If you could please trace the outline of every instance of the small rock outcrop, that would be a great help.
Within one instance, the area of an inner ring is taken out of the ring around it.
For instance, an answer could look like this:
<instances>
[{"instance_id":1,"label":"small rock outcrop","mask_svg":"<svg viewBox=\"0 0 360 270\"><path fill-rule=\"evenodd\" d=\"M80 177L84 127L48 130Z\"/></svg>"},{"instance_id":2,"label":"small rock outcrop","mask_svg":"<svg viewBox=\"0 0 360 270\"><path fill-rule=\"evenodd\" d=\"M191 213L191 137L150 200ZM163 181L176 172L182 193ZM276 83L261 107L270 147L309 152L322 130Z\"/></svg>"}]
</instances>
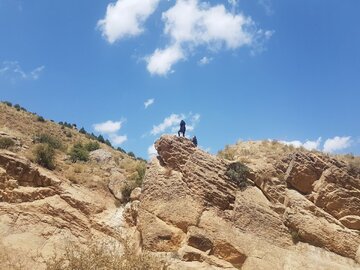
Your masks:
<instances>
[{"instance_id":1,"label":"small rock outcrop","mask_svg":"<svg viewBox=\"0 0 360 270\"><path fill-rule=\"evenodd\" d=\"M169 252L177 255L181 262L174 263L172 269L325 269L360 269L360 237L359 225L360 197L360 179L348 172L344 164L321 154L309 153L296 153L286 157L282 163L275 164L270 168L273 172L282 173L283 177L262 177L261 172L269 170L269 166L263 168L259 166L242 171L228 172L234 168L234 163L211 155L195 147L191 141L185 138L164 135L154 145L160 155L149 164L140 196L127 206L126 214L129 225L137 228L141 234L143 249L155 252Z\"/></svg>"}]
</instances>

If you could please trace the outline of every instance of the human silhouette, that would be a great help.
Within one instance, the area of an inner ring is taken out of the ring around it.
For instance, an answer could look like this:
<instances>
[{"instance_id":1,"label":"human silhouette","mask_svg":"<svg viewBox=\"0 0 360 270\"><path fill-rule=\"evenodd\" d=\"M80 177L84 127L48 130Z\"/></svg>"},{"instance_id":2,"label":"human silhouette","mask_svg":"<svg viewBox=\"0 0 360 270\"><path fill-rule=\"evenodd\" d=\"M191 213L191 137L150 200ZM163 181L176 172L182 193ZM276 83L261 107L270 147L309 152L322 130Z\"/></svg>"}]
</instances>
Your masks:
<instances>
[{"instance_id":1,"label":"human silhouette","mask_svg":"<svg viewBox=\"0 0 360 270\"><path fill-rule=\"evenodd\" d=\"M180 130L178 132L178 136L180 136L181 132L184 138L185 136L186 128L186 124L184 120L181 120L180 125Z\"/></svg>"}]
</instances>

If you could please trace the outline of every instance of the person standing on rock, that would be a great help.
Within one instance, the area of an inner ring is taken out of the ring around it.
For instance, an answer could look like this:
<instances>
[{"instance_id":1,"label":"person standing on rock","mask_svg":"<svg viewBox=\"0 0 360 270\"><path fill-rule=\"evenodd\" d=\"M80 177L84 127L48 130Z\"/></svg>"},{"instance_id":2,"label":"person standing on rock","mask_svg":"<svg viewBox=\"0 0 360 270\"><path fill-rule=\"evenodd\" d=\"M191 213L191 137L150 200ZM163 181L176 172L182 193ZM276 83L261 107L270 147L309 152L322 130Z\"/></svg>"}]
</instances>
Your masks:
<instances>
[{"instance_id":1,"label":"person standing on rock","mask_svg":"<svg viewBox=\"0 0 360 270\"><path fill-rule=\"evenodd\" d=\"M186 128L186 124L184 120L181 120L180 125L180 130L178 131L178 135L179 137L181 132L184 138L185 136Z\"/></svg>"},{"instance_id":2,"label":"person standing on rock","mask_svg":"<svg viewBox=\"0 0 360 270\"><path fill-rule=\"evenodd\" d=\"M192 139L193 144L197 147L198 143L196 136L195 135Z\"/></svg>"}]
</instances>

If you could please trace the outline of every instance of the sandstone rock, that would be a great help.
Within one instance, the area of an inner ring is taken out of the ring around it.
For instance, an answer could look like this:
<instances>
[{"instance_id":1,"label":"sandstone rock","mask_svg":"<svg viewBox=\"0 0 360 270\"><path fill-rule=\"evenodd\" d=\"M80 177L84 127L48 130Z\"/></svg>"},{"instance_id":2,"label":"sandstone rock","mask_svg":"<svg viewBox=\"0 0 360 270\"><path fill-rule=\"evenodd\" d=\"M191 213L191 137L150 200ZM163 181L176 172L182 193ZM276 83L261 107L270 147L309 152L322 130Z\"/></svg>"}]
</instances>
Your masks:
<instances>
[{"instance_id":1,"label":"sandstone rock","mask_svg":"<svg viewBox=\"0 0 360 270\"><path fill-rule=\"evenodd\" d=\"M98 149L91 152L90 153L90 160L100 163L105 163L110 161L112 157L112 154L108 151L104 149Z\"/></svg>"},{"instance_id":2,"label":"sandstone rock","mask_svg":"<svg viewBox=\"0 0 360 270\"><path fill-rule=\"evenodd\" d=\"M126 204L123 215L128 225L132 226L136 226L137 224L137 220L138 216L139 206L140 202L137 200L135 200L131 202Z\"/></svg>"},{"instance_id":3,"label":"sandstone rock","mask_svg":"<svg viewBox=\"0 0 360 270\"><path fill-rule=\"evenodd\" d=\"M312 186L315 181L319 179L322 173L327 167L328 165L314 154L310 153L307 155L301 152L298 152L294 154L292 159L286 172L285 180L288 183L299 191L306 194L310 194L313 188Z\"/></svg>"},{"instance_id":4,"label":"sandstone rock","mask_svg":"<svg viewBox=\"0 0 360 270\"><path fill-rule=\"evenodd\" d=\"M350 215L340 218L339 220L342 224L348 228L356 230L360 230L360 216Z\"/></svg>"},{"instance_id":5,"label":"sandstone rock","mask_svg":"<svg viewBox=\"0 0 360 270\"><path fill-rule=\"evenodd\" d=\"M134 188L130 195L130 200L132 201L139 200L140 198L141 193L141 189L140 187L136 187L135 190Z\"/></svg>"},{"instance_id":6,"label":"sandstone rock","mask_svg":"<svg viewBox=\"0 0 360 270\"><path fill-rule=\"evenodd\" d=\"M359 243L359 235L348 229L337 219L329 206L323 210L317 206L320 202L318 185L326 175L326 170L335 167L343 171L344 165L320 154L306 153L298 153L271 168L268 162L263 169L259 164L252 173L246 176L254 182L256 186L240 187L227 176L229 162L210 155L196 148L188 139L165 135L161 137L155 144L159 157L152 160L146 172L139 205L137 229L140 231L144 249L157 252L176 252L184 263L172 263L170 269L179 265L198 267L205 264L222 268L261 269L312 269L315 264L318 269L356 269L360 267L356 262ZM342 200L338 208L341 213L355 212L355 204L346 205ZM291 231L298 233L300 240L308 243L293 244ZM356 186L357 180L352 179L349 187L342 182L339 187L346 189L351 186ZM356 202L358 195L352 190L352 200ZM285 178L273 176L286 171ZM306 195L288 189L287 184ZM270 171L269 177L264 177L263 171Z\"/></svg>"},{"instance_id":7,"label":"sandstone rock","mask_svg":"<svg viewBox=\"0 0 360 270\"><path fill-rule=\"evenodd\" d=\"M25 158L10 152L1 150L0 155L0 245L13 249L27 258L41 254L46 257L51 257L55 248L59 250L66 241L72 241L79 243L98 237L106 236L115 239L121 239L121 233L118 228L123 225L121 219L108 224L104 223L107 218L114 215L117 210L114 204L114 200L110 193L106 195L99 190L92 190L74 185L69 181L33 164ZM24 269L43 269L42 264L36 266L29 262Z\"/></svg>"},{"instance_id":8,"label":"sandstone rock","mask_svg":"<svg viewBox=\"0 0 360 270\"><path fill-rule=\"evenodd\" d=\"M301 240L316 246L328 249L341 255L355 259L357 250L360 244L360 235L353 232L345 228L340 222L324 211L318 208L295 191L288 190L288 198L286 204L287 208L284 217L286 225L297 232Z\"/></svg>"},{"instance_id":9,"label":"sandstone rock","mask_svg":"<svg viewBox=\"0 0 360 270\"><path fill-rule=\"evenodd\" d=\"M108 187L113 196L121 202L125 201L124 200L122 193L122 191L126 184L126 178L124 175L118 174L115 176L110 178L108 185Z\"/></svg>"}]
</instances>

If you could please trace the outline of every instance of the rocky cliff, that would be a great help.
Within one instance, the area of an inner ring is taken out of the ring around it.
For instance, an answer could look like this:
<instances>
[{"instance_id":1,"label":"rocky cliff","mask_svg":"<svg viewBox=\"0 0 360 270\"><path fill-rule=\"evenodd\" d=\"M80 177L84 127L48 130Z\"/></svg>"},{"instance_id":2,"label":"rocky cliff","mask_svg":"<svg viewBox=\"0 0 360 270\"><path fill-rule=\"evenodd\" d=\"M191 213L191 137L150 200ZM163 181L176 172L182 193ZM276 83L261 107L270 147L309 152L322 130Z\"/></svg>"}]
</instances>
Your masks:
<instances>
[{"instance_id":1,"label":"rocky cliff","mask_svg":"<svg viewBox=\"0 0 360 270\"><path fill-rule=\"evenodd\" d=\"M345 269L360 269L360 176L344 163L320 153L304 152L295 152L275 162L264 162L247 166L235 161L230 161L213 156L197 148L186 138L165 135L154 144L159 154L148 166L140 198L127 205L124 213L129 225L135 227L141 233L141 244L144 250L172 254L172 268L179 269Z\"/></svg>"}]
</instances>

